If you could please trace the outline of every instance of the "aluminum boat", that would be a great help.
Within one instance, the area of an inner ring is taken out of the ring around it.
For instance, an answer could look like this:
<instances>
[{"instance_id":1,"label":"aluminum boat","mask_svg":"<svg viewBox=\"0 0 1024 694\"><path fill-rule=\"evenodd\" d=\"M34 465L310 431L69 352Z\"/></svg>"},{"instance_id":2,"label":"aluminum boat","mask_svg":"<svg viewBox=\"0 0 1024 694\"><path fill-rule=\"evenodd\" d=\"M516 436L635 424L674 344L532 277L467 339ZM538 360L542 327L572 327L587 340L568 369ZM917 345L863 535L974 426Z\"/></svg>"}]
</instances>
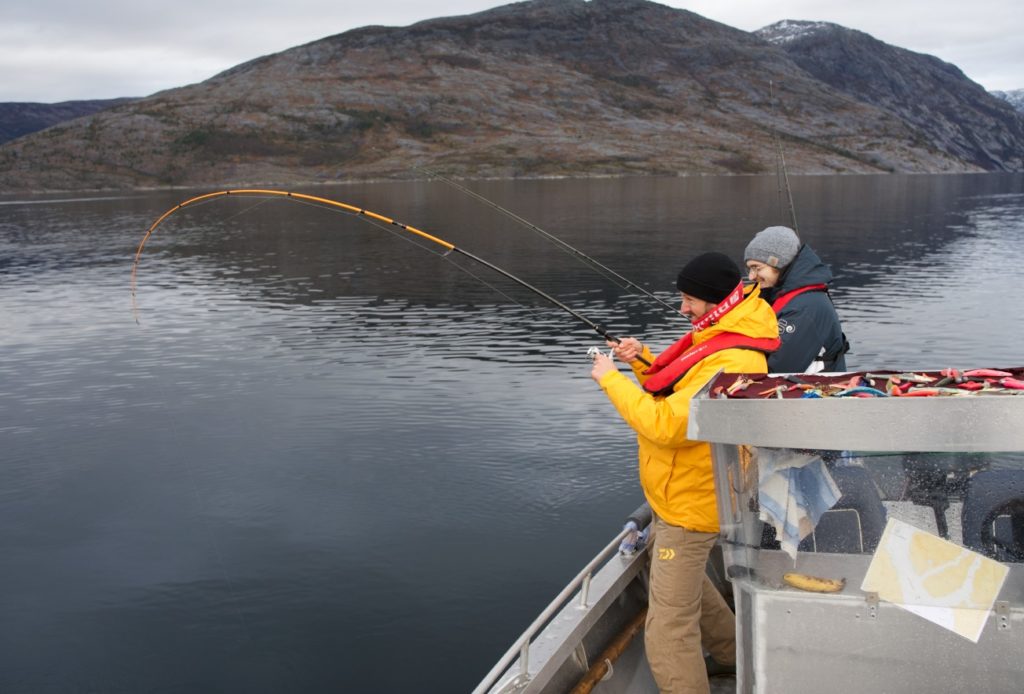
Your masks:
<instances>
[{"instance_id":1,"label":"aluminum boat","mask_svg":"<svg viewBox=\"0 0 1024 694\"><path fill-rule=\"evenodd\" d=\"M962 396L916 397L730 398L723 393L738 376L721 373L696 395L691 405L689 437L711 442L722 535L708 565L709 575L735 607L737 622L737 674L710 678L712 692L818 694L824 687L839 693L951 691L1017 692L1024 683L1024 524L1024 394L996 388ZM508 649L474 691L480 694L506 692L657 692L643 650L643 616L646 608L647 552L620 554L623 530L596 555ZM838 502L817 519L812 532L785 552L784 526L765 521L766 479L779 459L814 461L840 492ZM830 593L809 592L787 583L787 574L843 579L842 588ZM649 521L649 510L643 507L630 516L641 524Z\"/></svg>"}]
</instances>

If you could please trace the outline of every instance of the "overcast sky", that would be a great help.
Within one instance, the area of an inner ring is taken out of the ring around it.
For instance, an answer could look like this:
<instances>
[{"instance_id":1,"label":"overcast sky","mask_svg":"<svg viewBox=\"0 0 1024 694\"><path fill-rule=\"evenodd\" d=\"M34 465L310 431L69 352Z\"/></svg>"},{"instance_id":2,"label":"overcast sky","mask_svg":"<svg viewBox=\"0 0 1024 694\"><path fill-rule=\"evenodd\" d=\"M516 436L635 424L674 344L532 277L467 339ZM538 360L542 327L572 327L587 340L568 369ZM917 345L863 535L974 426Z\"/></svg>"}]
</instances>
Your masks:
<instances>
[{"instance_id":1,"label":"overcast sky","mask_svg":"<svg viewBox=\"0 0 1024 694\"><path fill-rule=\"evenodd\" d=\"M0 13L0 101L58 102L68 100L147 95L163 89L195 83L244 61L366 25L403 26L423 19L472 13L504 4L501 0L366 0L297 0L269 2L262 0L178 0L164 4L132 0L7 0ZM1024 11L1016 0L662 0L662 4L686 9L733 27L750 31L783 19L822 20L863 31L887 43L939 57L960 67L967 76L990 90L1024 88Z\"/></svg>"}]
</instances>

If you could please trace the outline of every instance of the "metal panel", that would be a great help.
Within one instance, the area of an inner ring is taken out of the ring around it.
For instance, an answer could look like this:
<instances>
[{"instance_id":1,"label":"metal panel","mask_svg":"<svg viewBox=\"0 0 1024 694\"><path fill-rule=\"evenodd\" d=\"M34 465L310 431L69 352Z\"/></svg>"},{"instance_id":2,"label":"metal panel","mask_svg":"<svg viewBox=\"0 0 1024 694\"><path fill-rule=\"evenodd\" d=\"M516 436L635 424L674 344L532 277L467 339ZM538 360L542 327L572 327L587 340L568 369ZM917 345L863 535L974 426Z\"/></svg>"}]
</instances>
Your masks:
<instances>
[{"instance_id":1,"label":"metal panel","mask_svg":"<svg viewBox=\"0 0 1024 694\"><path fill-rule=\"evenodd\" d=\"M782 448L875 451L993 452L1024 451L1024 395L1000 395L916 398L840 398L743 400L711 397L710 382L691 400L688 435L691 440Z\"/></svg>"},{"instance_id":2,"label":"metal panel","mask_svg":"<svg viewBox=\"0 0 1024 694\"><path fill-rule=\"evenodd\" d=\"M746 446L824 451L878 452L883 456L845 456L843 465L870 469L878 462L904 452L979 453L1024 451L1024 395L912 398L747 400L711 398L710 383L691 400L688 437L711 442L723 548L737 607L737 691L746 694L817 694L824 689L842 694L944 692L1024 692L1024 671L1020 658L1024 645L1024 564L1013 564L977 644L859 588L873 556L865 553L835 554L802 551L795 562L785 553L764 548L759 510L758 450ZM844 591L834 594L814 594L791 589L782 582L783 573L794 570L820 576L847 578ZM971 480L978 456L928 458L941 480L956 472ZM1024 456L1003 457L999 461L1024 475ZM930 497L911 495L894 500L907 505L927 502ZM908 482L914 478L906 465L914 460L900 460ZM888 513L899 516L893 504Z\"/></svg>"},{"instance_id":3,"label":"metal panel","mask_svg":"<svg viewBox=\"0 0 1024 694\"><path fill-rule=\"evenodd\" d=\"M1001 616L993 612L977 645L893 605L881 602L875 606L855 595L819 596L765 588L747 580L734 586L742 598L737 601L739 624L756 623L749 646L752 653L739 680L737 692L765 694L819 694L823 689L836 694L950 692L1020 693L1022 687L1020 655L1024 650L1024 609L1010 609L1008 628L1000 628Z\"/></svg>"}]
</instances>

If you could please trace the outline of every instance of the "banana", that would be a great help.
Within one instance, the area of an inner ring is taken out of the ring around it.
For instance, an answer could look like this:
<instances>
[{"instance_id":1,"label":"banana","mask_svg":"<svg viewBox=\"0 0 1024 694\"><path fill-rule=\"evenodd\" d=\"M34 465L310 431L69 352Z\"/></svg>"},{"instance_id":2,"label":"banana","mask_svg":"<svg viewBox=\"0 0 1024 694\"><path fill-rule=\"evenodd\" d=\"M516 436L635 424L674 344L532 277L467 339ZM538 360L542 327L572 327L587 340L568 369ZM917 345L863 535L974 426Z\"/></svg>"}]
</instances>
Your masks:
<instances>
[{"instance_id":1,"label":"banana","mask_svg":"<svg viewBox=\"0 0 1024 694\"><path fill-rule=\"evenodd\" d=\"M798 589L807 591L823 593L834 593L842 591L846 583L845 578L837 579L831 579L813 576L794 572L784 573L783 581L787 584Z\"/></svg>"}]
</instances>

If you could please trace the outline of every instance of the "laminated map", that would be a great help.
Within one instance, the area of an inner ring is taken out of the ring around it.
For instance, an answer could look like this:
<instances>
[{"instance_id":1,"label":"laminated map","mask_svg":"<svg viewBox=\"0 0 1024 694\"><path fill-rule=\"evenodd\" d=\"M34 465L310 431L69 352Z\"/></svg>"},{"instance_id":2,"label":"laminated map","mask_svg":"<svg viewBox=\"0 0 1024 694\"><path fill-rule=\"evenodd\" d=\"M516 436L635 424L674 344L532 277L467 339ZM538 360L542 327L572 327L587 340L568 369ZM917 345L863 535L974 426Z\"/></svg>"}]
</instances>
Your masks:
<instances>
[{"instance_id":1,"label":"laminated map","mask_svg":"<svg viewBox=\"0 0 1024 694\"><path fill-rule=\"evenodd\" d=\"M890 517L861 587L864 591L877 593L880 599L890 602L977 643L1009 570L1007 566L899 520Z\"/></svg>"}]
</instances>

